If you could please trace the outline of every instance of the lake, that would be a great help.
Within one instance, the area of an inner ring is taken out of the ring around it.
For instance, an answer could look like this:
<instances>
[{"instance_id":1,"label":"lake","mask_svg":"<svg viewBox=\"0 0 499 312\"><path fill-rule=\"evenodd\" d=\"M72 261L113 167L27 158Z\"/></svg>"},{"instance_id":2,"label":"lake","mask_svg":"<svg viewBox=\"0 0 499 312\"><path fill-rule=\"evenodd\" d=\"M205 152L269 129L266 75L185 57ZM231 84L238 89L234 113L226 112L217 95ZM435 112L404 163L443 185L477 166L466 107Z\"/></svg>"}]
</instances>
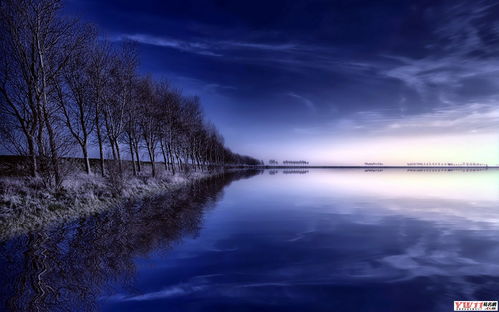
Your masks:
<instances>
[{"instance_id":1,"label":"lake","mask_svg":"<svg viewBox=\"0 0 499 312\"><path fill-rule=\"evenodd\" d=\"M378 311L453 311L453 300L499 300L499 170L483 170L323 169L288 169L237 172L208 179L173 193L116 208L99 215L13 238L0 244L1 301L5 310L20 311Z\"/></svg>"}]
</instances>

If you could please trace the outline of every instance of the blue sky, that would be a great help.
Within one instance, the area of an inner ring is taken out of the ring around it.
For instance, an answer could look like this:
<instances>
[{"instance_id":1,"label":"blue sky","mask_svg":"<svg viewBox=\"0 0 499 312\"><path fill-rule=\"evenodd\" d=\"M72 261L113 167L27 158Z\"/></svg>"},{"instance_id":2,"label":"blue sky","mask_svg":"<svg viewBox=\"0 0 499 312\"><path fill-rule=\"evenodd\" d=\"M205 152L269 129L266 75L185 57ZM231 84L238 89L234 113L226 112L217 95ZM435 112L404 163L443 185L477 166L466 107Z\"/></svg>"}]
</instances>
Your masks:
<instances>
[{"instance_id":1,"label":"blue sky","mask_svg":"<svg viewBox=\"0 0 499 312\"><path fill-rule=\"evenodd\" d=\"M347 164L374 161L396 164L412 161L469 161L499 163L499 6L496 1L266 1L123 1L71 0L66 2L65 12L98 25L102 37L115 42L130 40L137 42L141 60L140 71L171 82L186 93L200 95L207 118L215 123L233 150L263 159L305 159L317 164Z\"/></svg>"}]
</instances>

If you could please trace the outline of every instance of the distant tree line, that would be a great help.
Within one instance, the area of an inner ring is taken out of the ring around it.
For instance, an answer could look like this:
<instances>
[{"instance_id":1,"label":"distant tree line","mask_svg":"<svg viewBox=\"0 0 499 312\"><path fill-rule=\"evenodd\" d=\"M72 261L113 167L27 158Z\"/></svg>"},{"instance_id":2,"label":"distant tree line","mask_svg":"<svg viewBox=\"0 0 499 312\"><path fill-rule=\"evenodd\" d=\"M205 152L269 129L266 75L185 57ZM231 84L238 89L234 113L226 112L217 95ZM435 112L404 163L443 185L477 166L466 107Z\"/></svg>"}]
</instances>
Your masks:
<instances>
[{"instance_id":1,"label":"distant tree line","mask_svg":"<svg viewBox=\"0 0 499 312\"><path fill-rule=\"evenodd\" d=\"M478 166L483 167L488 166L487 164L474 162L463 162L459 163L449 162L409 162L408 161L407 166L459 166Z\"/></svg>"},{"instance_id":2,"label":"distant tree line","mask_svg":"<svg viewBox=\"0 0 499 312\"><path fill-rule=\"evenodd\" d=\"M307 165L310 163L308 162L303 160L295 161L286 160L282 162L284 163L282 164L289 165Z\"/></svg>"},{"instance_id":3,"label":"distant tree line","mask_svg":"<svg viewBox=\"0 0 499 312\"><path fill-rule=\"evenodd\" d=\"M0 5L0 131L3 145L15 154L29 156L31 176L37 176L42 172L49 172L53 177L53 182L58 185L62 180L60 159L75 147L81 151L86 172L91 173L89 155L91 146L99 152L99 173L105 175L106 150L110 150L110 156L118 165L121 174L124 154L128 154L133 164L133 174L141 171L141 156L144 151L151 163L153 176L157 174L157 162L163 162L165 169L174 172L188 167L201 168L208 166L239 165L255 165L261 163L256 159L234 153L224 145L224 140L214 126L203 118L199 98L186 96L166 82L153 80L150 76L142 76L137 73L138 58L132 43L123 44L119 47L99 39L95 27L61 15L62 2L58 0L1 0Z\"/></svg>"},{"instance_id":4,"label":"distant tree line","mask_svg":"<svg viewBox=\"0 0 499 312\"><path fill-rule=\"evenodd\" d=\"M284 165L307 165L310 163L308 162L303 160L293 161L290 160L286 160L281 163ZM273 159L272 159L268 161L269 166L270 165L278 165L279 163L277 160Z\"/></svg>"}]
</instances>

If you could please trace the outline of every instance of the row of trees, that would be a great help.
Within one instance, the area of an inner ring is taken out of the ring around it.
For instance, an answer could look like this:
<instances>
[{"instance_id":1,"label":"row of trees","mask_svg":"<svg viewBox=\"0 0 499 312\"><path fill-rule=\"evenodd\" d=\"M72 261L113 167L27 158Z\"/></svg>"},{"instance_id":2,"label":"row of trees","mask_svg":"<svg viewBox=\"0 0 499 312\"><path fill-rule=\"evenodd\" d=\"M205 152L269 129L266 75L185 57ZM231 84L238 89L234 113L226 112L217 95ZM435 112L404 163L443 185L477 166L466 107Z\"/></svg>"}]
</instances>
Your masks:
<instances>
[{"instance_id":1,"label":"row of trees","mask_svg":"<svg viewBox=\"0 0 499 312\"><path fill-rule=\"evenodd\" d=\"M284 160L283 163L283 165L308 165L309 163L310 162L302 160L294 161L288 160ZM270 165L277 165L280 163L276 160L274 159L270 159L268 163Z\"/></svg>"},{"instance_id":2,"label":"row of trees","mask_svg":"<svg viewBox=\"0 0 499 312\"><path fill-rule=\"evenodd\" d=\"M484 167L488 166L487 164L474 162L463 162L459 163L449 162L409 162L408 161L407 166L475 166Z\"/></svg>"},{"instance_id":3,"label":"row of trees","mask_svg":"<svg viewBox=\"0 0 499 312\"><path fill-rule=\"evenodd\" d=\"M307 165L310 163L307 161L302 160L294 161L286 160L282 162L284 163L282 164L289 165Z\"/></svg>"},{"instance_id":4,"label":"row of trees","mask_svg":"<svg viewBox=\"0 0 499 312\"><path fill-rule=\"evenodd\" d=\"M144 153L151 163L153 176L157 174L158 157L164 164L165 170L173 171L189 167L200 168L212 165L222 166L228 164L257 165L259 161L250 157L236 154L224 146L224 141L213 125L203 119L199 98L183 96L180 91L163 82L158 82L137 73L137 54L132 44L128 43L117 47L98 39L95 29L91 26L60 15L61 0L1 0L0 6L0 131L3 143L12 153L29 156L31 175L36 176L43 172L50 172L56 185L61 183L60 158L78 147L83 157L86 172L91 173L89 153L92 149L98 150L100 161L99 171L104 176L106 150L110 150L111 157L118 165L121 174L125 148L132 161L134 175L141 170L141 158Z\"/></svg>"}]
</instances>

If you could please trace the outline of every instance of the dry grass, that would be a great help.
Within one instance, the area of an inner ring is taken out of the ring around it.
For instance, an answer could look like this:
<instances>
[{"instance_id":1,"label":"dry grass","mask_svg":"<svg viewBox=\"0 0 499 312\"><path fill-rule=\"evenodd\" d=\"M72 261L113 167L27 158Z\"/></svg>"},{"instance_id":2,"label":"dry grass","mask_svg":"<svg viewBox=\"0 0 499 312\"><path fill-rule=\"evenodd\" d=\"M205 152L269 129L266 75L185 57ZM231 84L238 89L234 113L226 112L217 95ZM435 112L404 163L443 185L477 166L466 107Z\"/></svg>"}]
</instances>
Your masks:
<instances>
[{"instance_id":1,"label":"dry grass","mask_svg":"<svg viewBox=\"0 0 499 312\"><path fill-rule=\"evenodd\" d=\"M0 177L0 241L17 234L37 229L54 223L68 221L80 217L97 213L107 208L116 206L128 200L135 199L151 195L155 193L176 189L194 180L208 175L208 173L197 172L193 174L172 176L164 172L155 178L144 175L135 177L129 174L121 177L111 173L109 179L93 174L89 175L79 172L67 176L61 187L57 189L48 189L41 179L23 177Z\"/></svg>"}]
</instances>

